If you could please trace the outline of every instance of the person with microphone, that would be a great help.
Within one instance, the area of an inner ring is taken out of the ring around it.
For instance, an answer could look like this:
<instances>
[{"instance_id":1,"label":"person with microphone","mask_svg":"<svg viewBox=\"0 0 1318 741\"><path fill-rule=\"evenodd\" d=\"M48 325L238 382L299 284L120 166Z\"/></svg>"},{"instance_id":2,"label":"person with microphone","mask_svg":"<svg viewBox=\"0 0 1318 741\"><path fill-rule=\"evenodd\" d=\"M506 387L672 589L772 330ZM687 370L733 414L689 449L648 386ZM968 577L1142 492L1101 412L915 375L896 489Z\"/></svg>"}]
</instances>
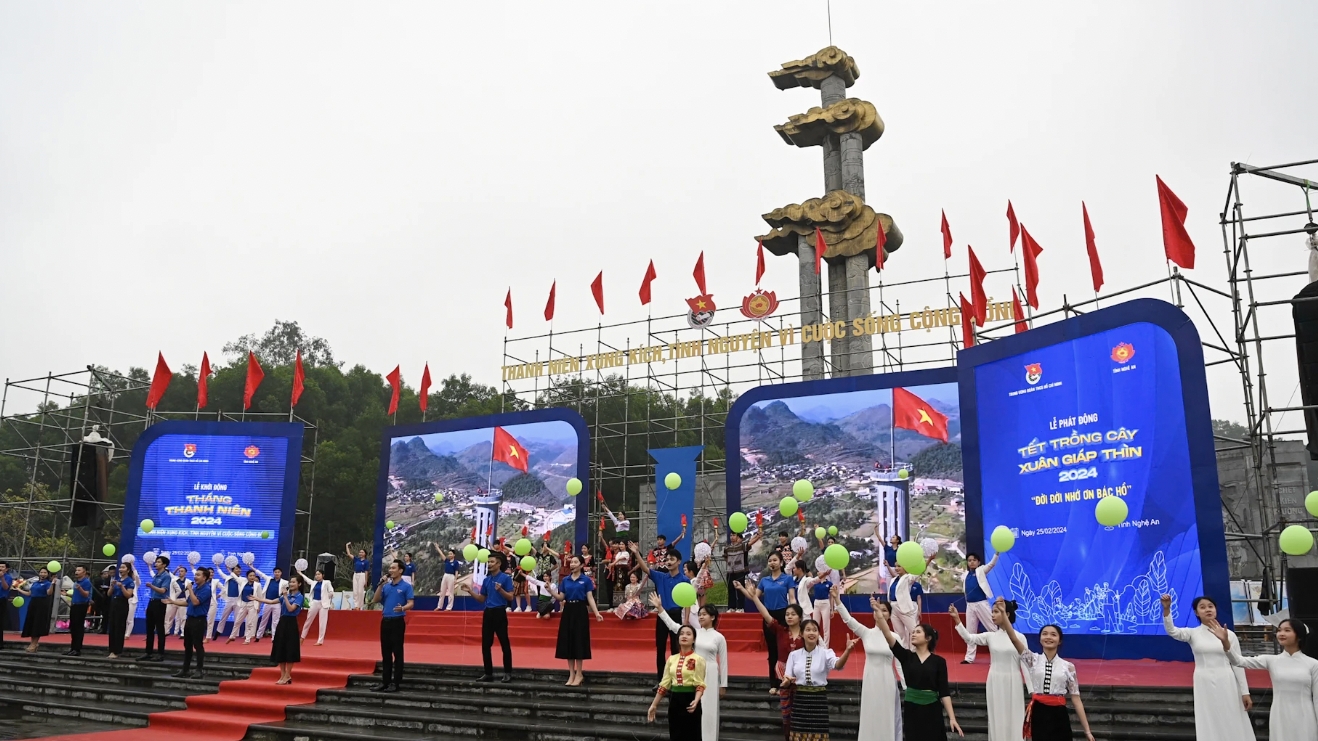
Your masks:
<instances>
[{"instance_id":1,"label":"person with microphone","mask_svg":"<svg viewBox=\"0 0 1318 741\"><path fill-rule=\"evenodd\" d=\"M184 656L181 670L171 676L178 678L188 677L194 651L197 657L197 671L189 676L194 679L204 679L205 642L208 637L208 617L214 595L214 590L211 584L211 569L206 567L194 568L194 583L185 586L184 598L174 602L186 608L186 616L184 638Z\"/></svg>"},{"instance_id":2,"label":"person with microphone","mask_svg":"<svg viewBox=\"0 0 1318 741\"><path fill-rule=\"evenodd\" d=\"M502 651L504 672L500 682L507 683L512 682L512 655L508 632L508 621L507 612L513 597L513 586L511 576L506 573L506 557L501 551L490 551L487 563L487 575L476 591L467 586L469 594L484 605L482 620L482 649L484 673L478 681L487 682L493 679L492 649L494 638L498 637Z\"/></svg>"},{"instance_id":3,"label":"person with microphone","mask_svg":"<svg viewBox=\"0 0 1318 741\"><path fill-rule=\"evenodd\" d=\"M382 655L382 674L381 683L371 691L397 693L402 681L404 666L405 615L414 605L414 594L412 585L403 579L404 563L396 559L389 565L387 577L378 584L373 595L373 601L382 604L383 612L380 627L380 635Z\"/></svg>"}]
</instances>

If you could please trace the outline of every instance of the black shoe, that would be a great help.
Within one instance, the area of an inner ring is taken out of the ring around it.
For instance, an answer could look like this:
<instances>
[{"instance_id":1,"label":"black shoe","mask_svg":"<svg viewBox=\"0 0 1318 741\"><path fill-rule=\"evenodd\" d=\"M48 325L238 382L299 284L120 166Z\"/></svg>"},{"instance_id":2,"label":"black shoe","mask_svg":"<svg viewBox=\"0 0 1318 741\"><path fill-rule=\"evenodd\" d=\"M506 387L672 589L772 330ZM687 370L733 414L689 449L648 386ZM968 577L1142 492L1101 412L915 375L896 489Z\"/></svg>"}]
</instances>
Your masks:
<instances>
[{"instance_id":1,"label":"black shoe","mask_svg":"<svg viewBox=\"0 0 1318 741\"><path fill-rule=\"evenodd\" d=\"M156 663L161 663L165 660L165 656L163 654L159 654L152 660Z\"/></svg>"},{"instance_id":2,"label":"black shoe","mask_svg":"<svg viewBox=\"0 0 1318 741\"><path fill-rule=\"evenodd\" d=\"M199 680L207 678L204 671L198 670L191 675L191 678Z\"/></svg>"},{"instance_id":3,"label":"black shoe","mask_svg":"<svg viewBox=\"0 0 1318 741\"><path fill-rule=\"evenodd\" d=\"M189 674L188 670L184 669L177 672L169 676L175 678L188 678Z\"/></svg>"},{"instance_id":4,"label":"black shoe","mask_svg":"<svg viewBox=\"0 0 1318 741\"><path fill-rule=\"evenodd\" d=\"M398 685L394 684L390 684L382 691L388 693L398 693L399 689Z\"/></svg>"},{"instance_id":5,"label":"black shoe","mask_svg":"<svg viewBox=\"0 0 1318 741\"><path fill-rule=\"evenodd\" d=\"M964 660L959 663L967 665L972 664L975 662Z\"/></svg>"},{"instance_id":6,"label":"black shoe","mask_svg":"<svg viewBox=\"0 0 1318 741\"><path fill-rule=\"evenodd\" d=\"M62 654L62 655L67 656L73 656L77 654L74 650L70 649Z\"/></svg>"},{"instance_id":7,"label":"black shoe","mask_svg":"<svg viewBox=\"0 0 1318 741\"><path fill-rule=\"evenodd\" d=\"M502 683L512 683L512 678L511 674L504 674L499 681Z\"/></svg>"},{"instance_id":8,"label":"black shoe","mask_svg":"<svg viewBox=\"0 0 1318 741\"><path fill-rule=\"evenodd\" d=\"M389 685L383 683L375 687L371 688L370 692L384 692L388 691Z\"/></svg>"},{"instance_id":9,"label":"black shoe","mask_svg":"<svg viewBox=\"0 0 1318 741\"><path fill-rule=\"evenodd\" d=\"M135 661L140 662L151 662L155 660L154 655L149 653L135 659Z\"/></svg>"},{"instance_id":10,"label":"black shoe","mask_svg":"<svg viewBox=\"0 0 1318 741\"><path fill-rule=\"evenodd\" d=\"M480 682L489 682L493 681L493 676L489 674L483 674L475 681Z\"/></svg>"}]
</instances>

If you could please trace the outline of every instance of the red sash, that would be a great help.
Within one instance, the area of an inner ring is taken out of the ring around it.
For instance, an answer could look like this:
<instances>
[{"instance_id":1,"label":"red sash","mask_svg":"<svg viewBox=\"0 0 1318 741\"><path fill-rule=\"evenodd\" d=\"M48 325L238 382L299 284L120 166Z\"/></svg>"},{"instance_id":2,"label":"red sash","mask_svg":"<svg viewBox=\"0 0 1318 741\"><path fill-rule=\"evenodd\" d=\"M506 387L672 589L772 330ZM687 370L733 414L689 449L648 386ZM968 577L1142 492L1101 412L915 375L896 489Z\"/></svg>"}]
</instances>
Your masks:
<instances>
[{"instance_id":1,"label":"red sash","mask_svg":"<svg viewBox=\"0 0 1318 741\"><path fill-rule=\"evenodd\" d=\"M1040 694L1036 693L1031 696L1030 702L1026 709L1025 717L1022 734L1024 739L1032 739L1032 713L1034 705L1036 702L1042 705L1054 707L1064 707L1066 703L1066 697L1062 695Z\"/></svg>"}]
</instances>

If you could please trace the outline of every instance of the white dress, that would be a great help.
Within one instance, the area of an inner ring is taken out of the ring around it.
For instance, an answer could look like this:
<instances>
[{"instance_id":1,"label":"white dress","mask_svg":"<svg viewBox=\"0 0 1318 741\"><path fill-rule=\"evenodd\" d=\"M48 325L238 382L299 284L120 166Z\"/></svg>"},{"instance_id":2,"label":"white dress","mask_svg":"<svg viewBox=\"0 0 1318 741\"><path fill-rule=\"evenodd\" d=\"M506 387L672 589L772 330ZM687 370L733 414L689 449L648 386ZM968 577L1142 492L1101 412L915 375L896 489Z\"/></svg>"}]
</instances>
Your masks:
<instances>
[{"instance_id":1,"label":"white dress","mask_svg":"<svg viewBox=\"0 0 1318 741\"><path fill-rule=\"evenodd\" d=\"M1189 644L1195 659L1193 690L1197 741L1237 741L1254 738L1254 732L1242 702L1242 697L1249 693L1243 669L1231 666L1220 640L1202 625L1191 629L1176 627L1168 615L1164 620L1164 627L1170 637ZM1239 654L1239 642L1234 632L1227 631L1233 652Z\"/></svg>"},{"instance_id":2,"label":"white dress","mask_svg":"<svg viewBox=\"0 0 1318 741\"><path fill-rule=\"evenodd\" d=\"M1242 658L1235 653L1228 655L1229 662L1235 667L1268 670L1272 684L1272 700L1269 718L1269 741L1312 741L1318 738L1318 661L1298 651L1293 654L1268 655Z\"/></svg>"},{"instance_id":3,"label":"white dress","mask_svg":"<svg viewBox=\"0 0 1318 741\"><path fill-rule=\"evenodd\" d=\"M1022 678L1020 653L1005 630L971 635L959 622L955 630L969 644L989 647L991 663L986 685L988 720L988 734L990 741L1021 741L1025 714L1024 683Z\"/></svg>"},{"instance_id":4,"label":"white dress","mask_svg":"<svg viewBox=\"0 0 1318 741\"><path fill-rule=\"evenodd\" d=\"M717 687L721 689L728 687L728 660L727 645L724 636L715 629L696 628L696 637L694 651L706 661L706 684L712 687L711 673L717 663L718 680ZM717 741L719 733L719 690L709 688L702 697L702 741ZM656 613L672 632L677 633L682 627L664 612Z\"/></svg>"},{"instance_id":5,"label":"white dress","mask_svg":"<svg viewBox=\"0 0 1318 741\"><path fill-rule=\"evenodd\" d=\"M861 641L866 657L863 680L857 741L897 741L897 715L895 711L899 706L892 702L898 691L894 670L894 657L887 640L880 629L866 627L854 619L839 601L838 614L844 623Z\"/></svg>"}]
</instances>

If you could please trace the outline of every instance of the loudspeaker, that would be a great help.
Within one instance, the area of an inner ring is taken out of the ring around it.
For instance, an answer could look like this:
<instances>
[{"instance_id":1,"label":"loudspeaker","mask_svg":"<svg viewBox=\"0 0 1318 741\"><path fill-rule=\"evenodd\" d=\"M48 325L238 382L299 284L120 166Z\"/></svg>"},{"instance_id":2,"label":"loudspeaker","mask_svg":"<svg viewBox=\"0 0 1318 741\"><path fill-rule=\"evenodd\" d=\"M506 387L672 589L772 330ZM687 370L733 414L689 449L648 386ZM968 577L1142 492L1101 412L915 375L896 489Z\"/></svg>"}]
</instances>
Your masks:
<instances>
[{"instance_id":1,"label":"loudspeaker","mask_svg":"<svg viewBox=\"0 0 1318 741\"><path fill-rule=\"evenodd\" d=\"M1297 301L1292 304L1292 314L1296 336L1296 348L1302 404L1306 406L1318 405L1318 281L1310 284L1293 297ZM1318 409L1305 409L1304 415L1307 438L1307 446L1311 460L1318 460Z\"/></svg>"},{"instance_id":2,"label":"loudspeaker","mask_svg":"<svg viewBox=\"0 0 1318 741\"><path fill-rule=\"evenodd\" d=\"M91 527L98 530L103 524L105 517L102 505L106 498L108 483L109 450L104 446L91 443L78 443L73 446L71 459L72 505L70 527Z\"/></svg>"},{"instance_id":3,"label":"loudspeaker","mask_svg":"<svg viewBox=\"0 0 1318 741\"><path fill-rule=\"evenodd\" d=\"M1318 568L1309 567L1287 569L1287 593L1290 615L1294 619L1304 622L1310 635L1303 645L1303 652L1313 658L1318 658Z\"/></svg>"},{"instance_id":4,"label":"loudspeaker","mask_svg":"<svg viewBox=\"0 0 1318 741\"><path fill-rule=\"evenodd\" d=\"M316 565L316 569L322 572L325 580L331 583L334 581L336 570L336 557L328 553L322 553L317 556Z\"/></svg>"}]
</instances>

